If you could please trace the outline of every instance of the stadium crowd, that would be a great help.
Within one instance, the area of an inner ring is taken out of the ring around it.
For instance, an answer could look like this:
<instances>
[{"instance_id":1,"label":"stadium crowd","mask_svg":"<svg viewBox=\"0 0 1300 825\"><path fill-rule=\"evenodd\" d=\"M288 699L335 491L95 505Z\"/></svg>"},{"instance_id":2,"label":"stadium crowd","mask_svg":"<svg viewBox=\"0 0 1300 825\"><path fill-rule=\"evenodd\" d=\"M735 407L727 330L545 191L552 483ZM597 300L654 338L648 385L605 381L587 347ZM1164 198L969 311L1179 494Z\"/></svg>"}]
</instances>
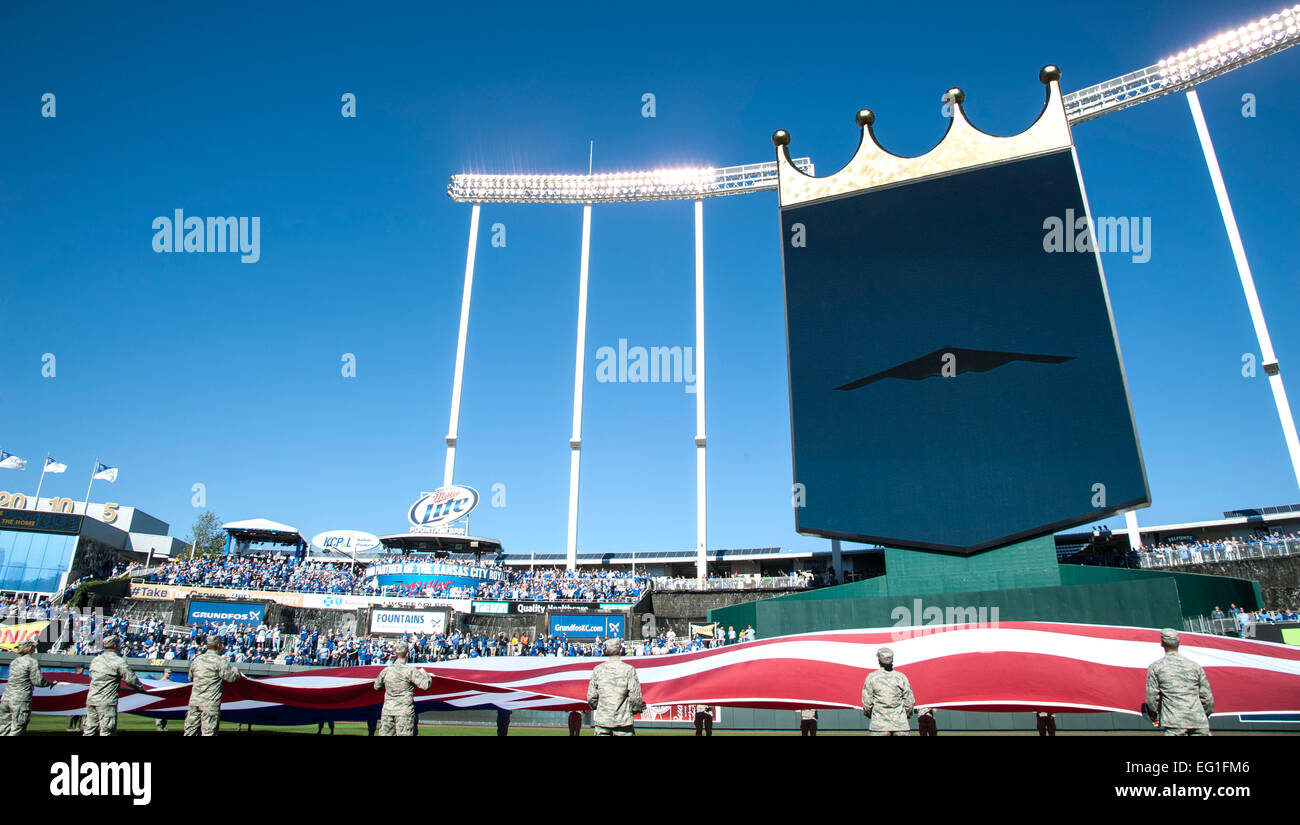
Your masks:
<instances>
[{"instance_id":1,"label":"stadium crowd","mask_svg":"<svg viewBox=\"0 0 1300 825\"><path fill-rule=\"evenodd\" d=\"M1289 533L1257 538L1165 543L1146 545L1136 550L1139 567L1148 568L1286 556L1300 553L1300 533Z\"/></svg>"},{"instance_id":2,"label":"stadium crowd","mask_svg":"<svg viewBox=\"0 0 1300 825\"><path fill-rule=\"evenodd\" d=\"M1280 610L1246 611L1233 603L1226 612L1217 606L1210 617L1217 620L1234 619L1239 627L1243 629L1252 624L1270 624L1300 621L1300 612L1293 610Z\"/></svg>"},{"instance_id":3,"label":"stadium crowd","mask_svg":"<svg viewBox=\"0 0 1300 825\"><path fill-rule=\"evenodd\" d=\"M380 588L365 580L364 566L347 561L301 561L287 556L267 554L176 559L145 577L149 583L249 590L284 591L344 595L406 595L439 598L470 598L512 600L635 602L648 584L649 576L618 571L570 571L560 568L505 570L506 580L485 580L473 588L458 587L446 582L421 584L398 588ZM398 561L406 557L379 557L378 562ZM487 569L504 569L491 563L475 565Z\"/></svg>"},{"instance_id":4,"label":"stadium crowd","mask_svg":"<svg viewBox=\"0 0 1300 825\"><path fill-rule=\"evenodd\" d=\"M362 577L357 567L350 562L322 562L300 561L292 557L267 554L177 559L147 576L146 581L162 584L256 590L278 590L311 593L345 594L362 592Z\"/></svg>"},{"instance_id":5,"label":"stadium crowd","mask_svg":"<svg viewBox=\"0 0 1300 825\"><path fill-rule=\"evenodd\" d=\"M476 597L483 599L553 601L560 600L620 602L633 602L637 600L648 582L648 577L642 574L634 575L620 571L569 571L565 569L510 570L508 580L485 582L478 586Z\"/></svg>"}]
</instances>

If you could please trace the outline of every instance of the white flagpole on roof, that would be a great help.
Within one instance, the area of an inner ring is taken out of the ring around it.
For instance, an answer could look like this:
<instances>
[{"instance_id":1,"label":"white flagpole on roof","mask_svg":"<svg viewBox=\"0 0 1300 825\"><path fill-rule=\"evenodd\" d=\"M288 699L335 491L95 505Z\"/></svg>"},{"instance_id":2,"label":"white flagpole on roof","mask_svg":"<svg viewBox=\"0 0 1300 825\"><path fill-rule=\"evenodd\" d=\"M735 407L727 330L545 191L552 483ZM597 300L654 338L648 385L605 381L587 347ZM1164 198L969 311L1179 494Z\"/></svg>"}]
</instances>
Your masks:
<instances>
[{"instance_id":1,"label":"white flagpole on roof","mask_svg":"<svg viewBox=\"0 0 1300 825\"><path fill-rule=\"evenodd\" d=\"M43 478L49 462L50 454L47 452L46 458L42 465L42 470L35 496L33 507L34 510L39 510L39 505L40 491L43 484Z\"/></svg>"},{"instance_id":2,"label":"white flagpole on roof","mask_svg":"<svg viewBox=\"0 0 1300 825\"><path fill-rule=\"evenodd\" d=\"M88 503L92 486L99 463L97 457L92 465L92 473L88 485L84 503L83 504L83 516L88 516Z\"/></svg>"}]
</instances>

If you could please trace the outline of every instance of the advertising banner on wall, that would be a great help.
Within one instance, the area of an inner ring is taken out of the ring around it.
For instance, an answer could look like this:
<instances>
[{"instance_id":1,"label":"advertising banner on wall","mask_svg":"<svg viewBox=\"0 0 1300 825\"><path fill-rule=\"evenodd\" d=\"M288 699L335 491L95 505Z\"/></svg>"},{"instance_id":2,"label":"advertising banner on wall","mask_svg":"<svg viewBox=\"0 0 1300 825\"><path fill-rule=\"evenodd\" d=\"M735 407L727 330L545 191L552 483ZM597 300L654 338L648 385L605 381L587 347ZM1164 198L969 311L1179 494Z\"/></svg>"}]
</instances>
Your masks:
<instances>
[{"instance_id":1,"label":"advertising banner on wall","mask_svg":"<svg viewBox=\"0 0 1300 825\"><path fill-rule=\"evenodd\" d=\"M262 604L255 604L232 602L218 602L191 600L187 606L186 623L191 624L207 621L260 624L264 620L266 606Z\"/></svg>"},{"instance_id":2,"label":"advertising banner on wall","mask_svg":"<svg viewBox=\"0 0 1300 825\"><path fill-rule=\"evenodd\" d=\"M496 601L474 600L472 612L478 614L505 615L529 615L540 616L553 611L561 611L571 613L591 613L617 611L626 613L633 605L626 603L566 602L536 601Z\"/></svg>"},{"instance_id":3,"label":"advertising banner on wall","mask_svg":"<svg viewBox=\"0 0 1300 825\"><path fill-rule=\"evenodd\" d=\"M40 512L29 510L0 509L0 530L10 530L67 534L76 534L81 530L82 517L77 515Z\"/></svg>"},{"instance_id":4,"label":"advertising banner on wall","mask_svg":"<svg viewBox=\"0 0 1300 825\"><path fill-rule=\"evenodd\" d=\"M37 621L14 624L0 624L0 649L15 652L19 644L28 641L34 641L39 639L40 635L49 625L50 621Z\"/></svg>"},{"instance_id":5,"label":"advertising banner on wall","mask_svg":"<svg viewBox=\"0 0 1300 825\"><path fill-rule=\"evenodd\" d=\"M400 608L413 606L444 608L458 612L468 613L471 609L471 599L430 599L416 596L404 597L393 597L298 593L199 587L142 583L131 583L129 595L133 598L156 600L168 600L205 597L239 600L268 600L287 606L317 609L358 610L374 606Z\"/></svg>"},{"instance_id":6,"label":"advertising banner on wall","mask_svg":"<svg viewBox=\"0 0 1300 825\"><path fill-rule=\"evenodd\" d=\"M154 600L170 600L207 597L240 600L266 600L293 607L303 606L302 601L303 594L272 591L249 590L138 583L132 582L129 597Z\"/></svg>"},{"instance_id":7,"label":"advertising banner on wall","mask_svg":"<svg viewBox=\"0 0 1300 825\"><path fill-rule=\"evenodd\" d=\"M449 611L444 609L432 610L394 610L377 608L370 611L369 622L369 633L386 635L421 634L433 635L446 633L449 625Z\"/></svg>"},{"instance_id":8,"label":"advertising banner on wall","mask_svg":"<svg viewBox=\"0 0 1300 825\"><path fill-rule=\"evenodd\" d=\"M372 607L399 608L446 608L456 612L469 613L471 609L471 599L442 599L413 596L404 597L339 595L331 594L300 594L301 606L305 608L349 610L365 609Z\"/></svg>"},{"instance_id":9,"label":"advertising banner on wall","mask_svg":"<svg viewBox=\"0 0 1300 825\"><path fill-rule=\"evenodd\" d=\"M369 565L365 571L365 580L382 588L404 588L412 594L417 594L432 590L444 590L450 588L460 588L471 592L481 583L506 580L507 574L504 570L451 562L419 561L380 562Z\"/></svg>"},{"instance_id":10,"label":"advertising banner on wall","mask_svg":"<svg viewBox=\"0 0 1300 825\"><path fill-rule=\"evenodd\" d=\"M693 723L697 706L692 704L674 704L670 705L649 705L642 713L634 715L634 720L640 722L660 722ZM714 725L721 724L721 706L711 706Z\"/></svg>"},{"instance_id":11,"label":"advertising banner on wall","mask_svg":"<svg viewBox=\"0 0 1300 825\"><path fill-rule=\"evenodd\" d=\"M563 614L551 613L548 618L549 635L581 639L608 638L620 638L624 636L626 617L622 615L596 614Z\"/></svg>"}]
</instances>

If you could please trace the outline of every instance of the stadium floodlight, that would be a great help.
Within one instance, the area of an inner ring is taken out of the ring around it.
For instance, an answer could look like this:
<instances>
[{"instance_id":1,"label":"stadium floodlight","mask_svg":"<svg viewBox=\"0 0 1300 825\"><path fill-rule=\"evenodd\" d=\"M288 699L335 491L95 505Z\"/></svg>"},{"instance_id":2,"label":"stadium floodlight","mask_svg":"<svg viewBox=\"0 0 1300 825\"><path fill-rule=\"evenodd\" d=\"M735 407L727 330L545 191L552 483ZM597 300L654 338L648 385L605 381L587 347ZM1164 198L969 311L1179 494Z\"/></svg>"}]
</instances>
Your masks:
<instances>
[{"instance_id":1,"label":"stadium floodlight","mask_svg":"<svg viewBox=\"0 0 1300 825\"><path fill-rule=\"evenodd\" d=\"M448 188L449 197L459 202L538 203L566 203L573 204L670 200L692 200L776 189L777 167L775 162L719 168L698 167L672 168L645 171L589 174L460 174L452 176ZM810 158L794 160L796 167L808 174L815 174Z\"/></svg>"},{"instance_id":2,"label":"stadium floodlight","mask_svg":"<svg viewBox=\"0 0 1300 825\"><path fill-rule=\"evenodd\" d=\"M1156 64L1066 95L1064 99L1068 118L1072 124L1088 120L1180 91L1284 50L1300 43L1300 6L1294 6L1272 15L1225 32L1198 45L1161 60Z\"/></svg>"},{"instance_id":3,"label":"stadium floodlight","mask_svg":"<svg viewBox=\"0 0 1300 825\"><path fill-rule=\"evenodd\" d=\"M585 203L687 200L777 190L777 168L774 162L715 168L688 168L597 174L456 174L450 178L447 193L456 202L537 203ZM1300 4L1228 31L1155 64L1063 96L1068 122L1075 124L1175 93L1269 56L1300 43ZM795 159L794 165L808 175L815 174L810 158Z\"/></svg>"}]
</instances>

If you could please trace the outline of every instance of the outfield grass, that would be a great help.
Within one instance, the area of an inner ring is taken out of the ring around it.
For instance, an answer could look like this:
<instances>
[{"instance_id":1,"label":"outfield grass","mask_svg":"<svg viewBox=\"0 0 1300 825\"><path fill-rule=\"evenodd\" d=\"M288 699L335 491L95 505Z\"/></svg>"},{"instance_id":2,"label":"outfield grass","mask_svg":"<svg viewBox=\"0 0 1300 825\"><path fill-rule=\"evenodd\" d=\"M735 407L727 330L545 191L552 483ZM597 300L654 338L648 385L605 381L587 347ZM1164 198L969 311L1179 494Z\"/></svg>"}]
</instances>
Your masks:
<instances>
[{"instance_id":1,"label":"outfield grass","mask_svg":"<svg viewBox=\"0 0 1300 825\"><path fill-rule=\"evenodd\" d=\"M165 731L156 730L154 719L128 714L118 716L118 731L123 735L181 736L183 729L183 720L169 720ZM495 725L429 724L420 724L419 736L496 736ZM81 734L66 731L67 716L33 715L28 730L29 735L52 736L72 736ZM290 726L254 725L252 735L317 736L317 725ZM537 727L511 726L509 736L568 736L567 727ZM714 729L717 736L799 736L799 730L777 731L735 730ZM1037 736L1034 730L1019 731L940 731L944 736ZM1062 736L1139 736L1160 735L1156 731L1065 731ZM334 736L367 736L367 725L362 722L336 722ZM694 728L656 729L639 727L638 736L694 736ZM250 734L233 723L223 722L220 735L240 736ZM821 731L821 736L866 736L866 731ZM1236 731L1221 731L1215 735L1235 735ZM592 735L591 729L583 729L583 737ZM1240 735L1259 735L1267 732L1247 732ZM329 735L328 724L323 735Z\"/></svg>"},{"instance_id":2,"label":"outfield grass","mask_svg":"<svg viewBox=\"0 0 1300 825\"><path fill-rule=\"evenodd\" d=\"M179 736L183 731L183 720L169 720L165 731L156 730L154 719L122 713L118 718L118 734L135 735ZM419 736L496 736L495 725L442 725L420 724ZM28 735L75 735L66 730L67 716L33 715L28 728ZM311 736L317 735L317 724L288 726L255 725L252 734ZM511 726L509 736L568 736L567 727L537 727ZM368 736L367 725L362 722L336 722L334 735ZM664 729L652 730L640 728L637 735L694 735L694 729ZM246 735L247 731L239 731L236 723L222 722L220 735ZM732 732L714 731L718 735L765 735L758 731L740 731ZM592 730L583 730L583 735L592 735ZM329 728L327 724L323 735L329 735Z\"/></svg>"}]
</instances>

